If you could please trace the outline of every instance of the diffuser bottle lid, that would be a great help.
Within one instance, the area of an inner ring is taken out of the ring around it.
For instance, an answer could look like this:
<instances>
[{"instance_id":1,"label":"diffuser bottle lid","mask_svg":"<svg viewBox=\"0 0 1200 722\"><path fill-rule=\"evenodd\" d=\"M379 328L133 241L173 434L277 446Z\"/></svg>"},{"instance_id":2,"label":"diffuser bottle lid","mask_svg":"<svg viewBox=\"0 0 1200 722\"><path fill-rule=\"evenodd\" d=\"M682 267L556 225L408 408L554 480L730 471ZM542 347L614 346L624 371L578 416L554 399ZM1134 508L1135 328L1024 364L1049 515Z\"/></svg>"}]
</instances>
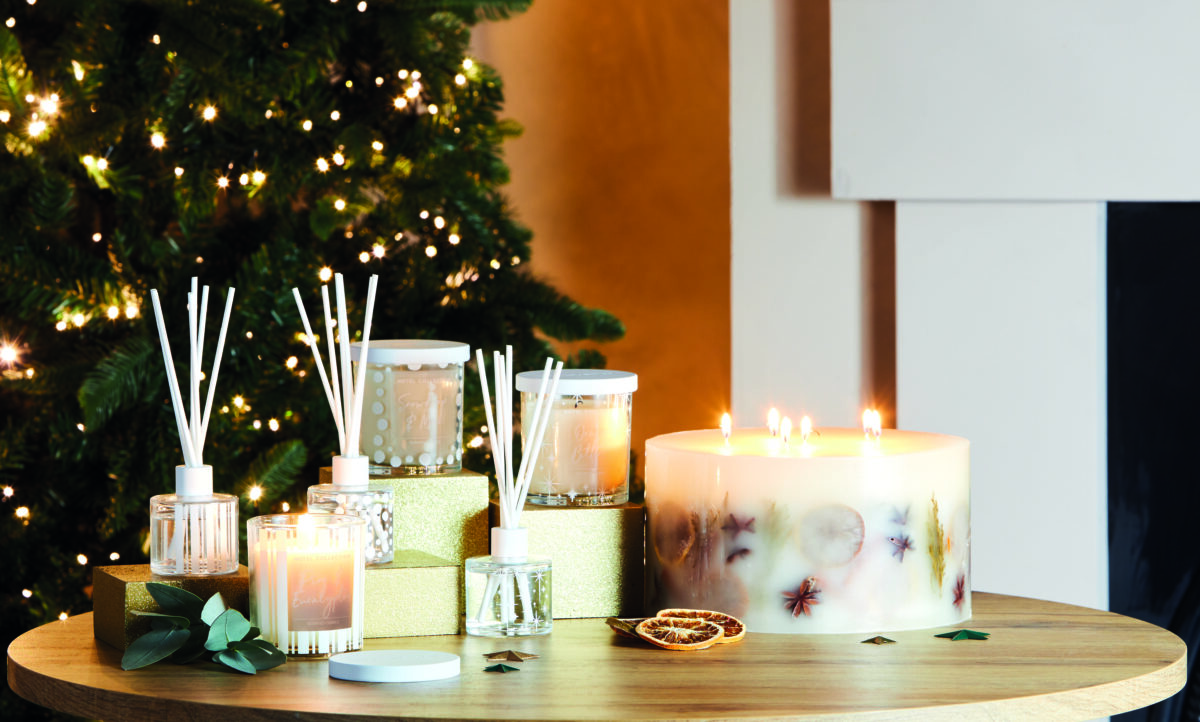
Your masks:
<instances>
[{"instance_id":1,"label":"diffuser bottle lid","mask_svg":"<svg viewBox=\"0 0 1200 722\"><path fill-rule=\"evenodd\" d=\"M369 482L369 461L367 456L347 456L337 455L332 458L332 484L340 490L347 491L367 491Z\"/></svg>"},{"instance_id":2,"label":"diffuser bottle lid","mask_svg":"<svg viewBox=\"0 0 1200 722\"><path fill-rule=\"evenodd\" d=\"M175 483L175 492L177 496L186 497L196 497L211 496L213 492L213 469L209 464L197 467L176 466Z\"/></svg>"},{"instance_id":3,"label":"diffuser bottle lid","mask_svg":"<svg viewBox=\"0 0 1200 722\"><path fill-rule=\"evenodd\" d=\"M468 344L459 342L435 340L371 340L367 353L367 362L392 365L425 365L429 364L442 365L465 363L470 357L470 348ZM360 343L352 343L351 348L351 358L355 361L361 361L362 351Z\"/></svg>"},{"instance_id":4,"label":"diffuser bottle lid","mask_svg":"<svg viewBox=\"0 0 1200 722\"><path fill-rule=\"evenodd\" d=\"M522 560L528 557L528 528L515 528L493 527L491 531L491 556L504 560Z\"/></svg>"},{"instance_id":5,"label":"diffuser bottle lid","mask_svg":"<svg viewBox=\"0 0 1200 722\"><path fill-rule=\"evenodd\" d=\"M625 371L602 369L566 369L561 372L557 392L561 396L588 396L610 394L629 393L637 390L639 377L634 373ZM515 386L518 391L536 393L540 389L543 375L542 371L526 371L515 375Z\"/></svg>"}]
</instances>

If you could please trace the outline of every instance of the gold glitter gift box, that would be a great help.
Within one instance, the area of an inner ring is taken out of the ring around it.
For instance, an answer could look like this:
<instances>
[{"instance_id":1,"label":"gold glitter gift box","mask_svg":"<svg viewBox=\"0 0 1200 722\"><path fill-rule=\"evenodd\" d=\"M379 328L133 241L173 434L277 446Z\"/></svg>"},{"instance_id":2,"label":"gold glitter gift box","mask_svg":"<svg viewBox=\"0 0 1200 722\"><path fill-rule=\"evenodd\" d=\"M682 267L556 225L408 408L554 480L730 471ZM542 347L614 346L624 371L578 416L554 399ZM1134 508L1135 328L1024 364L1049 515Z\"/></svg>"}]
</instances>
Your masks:
<instances>
[{"instance_id":1,"label":"gold glitter gift box","mask_svg":"<svg viewBox=\"0 0 1200 722\"><path fill-rule=\"evenodd\" d=\"M367 568L365 580L365 638L378 638L454 634L459 632L463 606L462 565L416 550L398 550L392 563Z\"/></svg>"},{"instance_id":2,"label":"gold glitter gift box","mask_svg":"<svg viewBox=\"0 0 1200 722\"><path fill-rule=\"evenodd\" d=\"M391 489L394 496L393 534L396 553L406 549L424 552L456 565L461 565L465 558L488 554L488 515L489 491L487 476L465 470L457 473L425 476L392 476L371 474L371 486ZM320 483L332 483L331 467L320 468Z\"/></svg>"},{"instance_id":3,"label":"gold glitter gift box","mask_svg":"<svg viewBox=\"0 0 1200 722\"><path fill-rule=\"evenodd\" d=\"M555 619L640 615L642 609L644 557L644 508L643 504L628 503L617 506L577 507L526 504L521 514L520 525L529 529L529 554L550 557L553 569L552 614ZM499 507L494 502L490 507L494 526L498 522Z\"/></svg>"},{"instance_id":4,"label":"gold glitter gift box","mask_svg":"<svg viewBox=\"0 0 1200 722\"><path fill-rule=\"evenodd\" d=\"M121 650L150 629L150 619L137 615L133 611L162 611L147 591L146 582L157 582L182 588L195 594L205 601L219 591L227 606L248 615L249 577L247 567L240 564L236 572L224 575L204 576L160 576L151 573L149 565L114 565L93 568L93 621L95 637Z\"/></svg>"}]
</instances>

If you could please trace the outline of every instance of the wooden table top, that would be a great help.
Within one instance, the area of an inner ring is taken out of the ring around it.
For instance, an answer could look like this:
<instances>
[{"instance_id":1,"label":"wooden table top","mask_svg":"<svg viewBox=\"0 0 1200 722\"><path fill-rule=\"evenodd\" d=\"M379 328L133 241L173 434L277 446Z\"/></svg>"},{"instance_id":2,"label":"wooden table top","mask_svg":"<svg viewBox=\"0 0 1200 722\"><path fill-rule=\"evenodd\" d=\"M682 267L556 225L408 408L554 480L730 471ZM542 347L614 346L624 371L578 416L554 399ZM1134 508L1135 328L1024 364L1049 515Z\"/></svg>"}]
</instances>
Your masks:
<instances>
[{"instance_id":1,"label":"wooden table top","mask_svg":"<svg viewBox=\"0 0 1200 722\"><path fill-rule=\"evenodd\" d=\"M450 651L463 658L459 678L415 684L352 683L329 678L325 661L294 661L252 677L203 662L182 666L164 663L136 671L121 671L119 651L93 638L91 613L44 625L19 636L8 649L8 683L19 695L38 704L85 717L128 720L213 719L233 720L502 719L819 719L846 716L867 719L1088 719L1134 709L1166 698L1182 688L1186 679L1186 647L1176 635L1150 624L1108 612L1020 597L975 593L970 628L992 633L987 641L952 641L932 636L943 629L890 633L896 644L861 644L869 635L792 635L750 634L741 642L698 652L669 652L617 637L601 620L558 620L550 636L507 640L454 636L367 640L366 649L406 648ZM484 673L484 654L511 648L541 655L518 665L520 673Z\"/></svg>"}]
</instances>

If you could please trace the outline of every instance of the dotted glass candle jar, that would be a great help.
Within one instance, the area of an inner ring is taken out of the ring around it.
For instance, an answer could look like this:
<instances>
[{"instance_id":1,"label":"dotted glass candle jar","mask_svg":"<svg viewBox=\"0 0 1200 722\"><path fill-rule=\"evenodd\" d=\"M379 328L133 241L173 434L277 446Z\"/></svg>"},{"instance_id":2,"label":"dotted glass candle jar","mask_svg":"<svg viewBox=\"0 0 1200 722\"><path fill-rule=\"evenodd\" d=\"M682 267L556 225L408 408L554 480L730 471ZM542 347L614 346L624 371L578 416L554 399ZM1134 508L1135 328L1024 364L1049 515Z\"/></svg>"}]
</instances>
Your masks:
<instances>
[{"instance_id":1,"label":"dotted glass candle jar","mask_svg":"<svg viewBox=\"0 0 1200 722\"><path fill-rule=\"evenodd\" d=\"M460 472L462 461L463 390L464 366L469 357L469 346L463 343L431 340L372 340L367 353L366 382L362 413L361 451L371 460L370 473L375 476L388 475L403 476ZM360 346L354 343L352 353L356 364L362 363Z\"/></svg>"},{"instance_id":2,"label":"dotted glass candle jar","mask_svg":"<svg viewBox=\"0 0 1200 722\"><path fill-rule=\"evenodd\" d=\"M366 521L360 517L335 514L279 514L251 518L247 524L248 562L250 581L250 623L261 630L261 636L289 655L317 657L361 649L363 643L365 598L365 555L363 539Z\"/></svg>"},{"instance_id":3,"label":"dotted glass candle jar","mask_svg":"<svg viewBox=\"0 0 1200 722\"><path fill-rule=\"evenodd\" d=\"M629 372L605 370L575 369L562 371L543 442L531 480L527 500L534 504L572 506L600 506L624 504L628 499L632 395L637 387L637 375ZM532 415L542 378L541 372L524 372L517 375L515 385L521 396L521 425L526 432L532 431ZM527 442L532 434L523 433L523 440Z\"/></svg>"}]
</instances>

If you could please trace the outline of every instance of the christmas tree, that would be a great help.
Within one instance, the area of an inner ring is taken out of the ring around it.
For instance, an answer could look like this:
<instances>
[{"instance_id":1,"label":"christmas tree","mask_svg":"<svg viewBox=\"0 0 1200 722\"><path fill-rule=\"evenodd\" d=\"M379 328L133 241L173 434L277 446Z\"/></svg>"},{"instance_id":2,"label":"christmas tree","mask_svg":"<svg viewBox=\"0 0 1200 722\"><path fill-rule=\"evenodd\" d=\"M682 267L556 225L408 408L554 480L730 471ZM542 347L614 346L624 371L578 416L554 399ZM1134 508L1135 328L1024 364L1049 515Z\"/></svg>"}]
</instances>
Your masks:
<instances>
[{"instance_id":1,"label":"christmas tree","mask_svg":"<svg viewBox=\"0 0 1200 722\"><path fill-rule=\"evenodd\" d=\"M173 348L186 349L185 298L193 275L212 288L217 310L229 285L237 290L204 459L216 469L215 487L242 498L242 517L303 505L304 491L337 448L336 434L291 295L296 286L311 307L332 272L344 273L356 329L369 275L380 275L372 338L444 338L490 350L513 344L521 368L540 368L553 340L610 340L622 336L623 326L607 312L582 308L527 271L530 237L499 190L508 174L499 148L520 129L502 118L501 79L469 56L472 25L522 10L528 0L276 0L11 0L0 17L0 317L0 541L9 560L0 596L3 644L37 624L91 609L87 592L93 564L146 563L147 499L172 490L174 466L182 462L150 300L151 288L161 293ZM483 407L468 372L466 441L477 447ZM32 714L7 688L1 713ZM484 471L486 448L476 448L465 466ZM569 362L598 366L603 357L587 350Z\"/></svg>"}]
</instances>

